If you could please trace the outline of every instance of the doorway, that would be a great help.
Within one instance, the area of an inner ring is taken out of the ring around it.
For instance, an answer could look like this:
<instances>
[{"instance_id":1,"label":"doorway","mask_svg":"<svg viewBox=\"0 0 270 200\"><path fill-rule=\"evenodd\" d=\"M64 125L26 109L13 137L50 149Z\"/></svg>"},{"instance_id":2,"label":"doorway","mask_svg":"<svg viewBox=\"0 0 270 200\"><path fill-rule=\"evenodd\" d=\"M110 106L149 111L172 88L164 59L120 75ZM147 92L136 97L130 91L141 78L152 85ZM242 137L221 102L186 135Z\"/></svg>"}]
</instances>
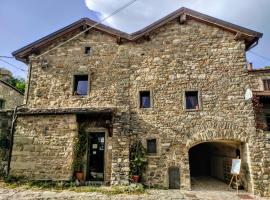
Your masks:
<instances>
[{"instance_id":1,"label":"doorway","mask_svg":"<svg viewBox=\"0 0 270 200\"><path fill-rule=\"evenodd\" d=\"M91 133L89 134L88 135L88 143L87 162L87 167L86 180L88 181L99 182L103 182L104 180L104 166L105 140L105 133Z\"/></svg>"},{"instance_id":2,"label":"doorway","mask_svg":"<svg viewBox=\"0 0 270 200\"><path fill-rule=\"evenodd\" d=\"M170 167L168 171L169 175L169 189L180 189L180 172L178 167Z\"/></svg>"},{"instance_id":3,"label":"doorway","mask_svg":"<svg viewBox=\"0 0 270 200\"><path fill-rule=\"evenodd\" d=\"M231 163L232 159L237 157L241 157L241 144L237 142L221 141L219 142L207 142L199 144L193 147L189 151L189 161L190 169L191 185L192 189L199 190L203 189L212 190L227 190L228 184L230 180L231 174L230 175Z\"/></svg>"}]
</instances>

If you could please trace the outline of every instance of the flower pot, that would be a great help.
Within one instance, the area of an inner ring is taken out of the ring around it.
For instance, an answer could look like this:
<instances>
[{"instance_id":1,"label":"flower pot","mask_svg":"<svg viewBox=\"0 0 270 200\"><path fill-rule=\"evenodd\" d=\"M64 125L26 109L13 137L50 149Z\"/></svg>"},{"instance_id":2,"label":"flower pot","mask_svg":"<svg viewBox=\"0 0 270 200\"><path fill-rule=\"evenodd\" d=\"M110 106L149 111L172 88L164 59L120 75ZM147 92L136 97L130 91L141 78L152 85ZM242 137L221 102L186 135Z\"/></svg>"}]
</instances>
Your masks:
<instances>
[{"instance_id":1,"label":"flower pot","mask_svg":"<svg viewBox=\"0 0 270 200\"><path fill-rule=\"evenodd\" d=\"M133 174L132 179L134 183L139 183L140 176L138 175L134 175Z\"/></svg>"},{"instance_id":2,"label":"flower pot","mask_svg":"<svg viewBox=\"0 0 270 200\"><path fill-rule=\"evenodd\" d=\"M76 171L78 172L75 172L75 178L80 181L83 181L84 179L84 173L80 171Z\"/></svg>"}]
</instances>

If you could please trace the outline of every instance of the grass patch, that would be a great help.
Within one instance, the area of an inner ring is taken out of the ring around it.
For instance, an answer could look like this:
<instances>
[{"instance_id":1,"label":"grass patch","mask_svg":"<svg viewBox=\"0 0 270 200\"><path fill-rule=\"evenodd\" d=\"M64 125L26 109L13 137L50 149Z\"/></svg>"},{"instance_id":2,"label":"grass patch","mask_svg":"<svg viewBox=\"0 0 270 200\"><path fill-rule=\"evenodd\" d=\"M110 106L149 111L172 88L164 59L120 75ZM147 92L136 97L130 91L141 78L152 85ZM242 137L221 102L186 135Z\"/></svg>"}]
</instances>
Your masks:
<instances>
[{"instance_id":1,"label":"grass patch","mask_svg":"<svg viewBox=\"0 0 270 200\"><path fill-rule=\"evenodd\" d=\"M77 192L92 192L101 193L107 195L129 194L133 194L137 195L146 193L144 186L141 184L133 184L126 186L112 186L108 187L104 186L84 186L76 187L75 182L73 181L30 181L26 179L23 177L8 177L4 180L5 181L0 183L0 187L3 187L12 189L19 188L23 189L40 190L44 190L57 191L59 192L65 190Z\"/></svg>"}]
</instances>

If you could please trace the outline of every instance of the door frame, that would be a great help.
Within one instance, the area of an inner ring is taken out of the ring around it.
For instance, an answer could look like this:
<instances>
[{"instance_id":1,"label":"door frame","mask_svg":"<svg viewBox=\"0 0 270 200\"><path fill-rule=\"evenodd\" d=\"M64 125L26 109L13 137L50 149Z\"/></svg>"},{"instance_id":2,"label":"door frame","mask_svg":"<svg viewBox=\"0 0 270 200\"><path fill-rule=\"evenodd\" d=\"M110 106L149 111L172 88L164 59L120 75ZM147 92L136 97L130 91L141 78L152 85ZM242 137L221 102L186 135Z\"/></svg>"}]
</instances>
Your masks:
<instances>
[{"instance_id":1,"label":"door frame","mask_svg":"<svg viewBox=\"0 0 270 200\"><path fill-rule=\"evenodd\" d=\"M104 176L103 183L104 185L107 181L107 175L106 177L107 171L107 153L108 149L107 145L108 135L108 130L105 128L86 128L87 135L90 134L100 133L104 133L104 141L105 139L104 144L104 167L103 171L104 175L102 176ZM87 176L88 164L89 166L88 155L89 148L88 150L89 145L88 136L87 137L87 150L86 157L87 155L86 160L87 162L86 165L85 173Z\"/></svg>"}]
</instances>

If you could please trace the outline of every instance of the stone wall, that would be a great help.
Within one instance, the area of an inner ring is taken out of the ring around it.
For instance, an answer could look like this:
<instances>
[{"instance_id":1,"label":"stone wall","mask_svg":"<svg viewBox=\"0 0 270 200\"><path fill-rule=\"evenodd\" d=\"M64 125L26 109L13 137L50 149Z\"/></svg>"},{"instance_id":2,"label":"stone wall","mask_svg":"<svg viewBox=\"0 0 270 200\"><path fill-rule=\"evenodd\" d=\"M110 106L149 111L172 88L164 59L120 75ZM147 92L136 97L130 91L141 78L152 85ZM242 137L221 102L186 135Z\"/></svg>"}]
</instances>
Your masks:
<instances>
[{"instance_id":1,"label":"stone wall","mask_svg":"<svg viewBox=\"0 0 270 200\"><path fill-rule=\"evenodd\" d=\"M16 122L16 126L14 134L14 142L12 154L10 175L19 176L25 176L31 179L46 180L70 180L73 175L73 170L72 166L74 153L73 149L74 145L74 139L78 132L77 124L75 115L49 115L47 116L19 116Z\"/></svg>"},{"instance_id":2,"label":"stone wall","mask_svg":"<svg viewBox=\"0 0 270 200\"><path fill-rule=\"evenodd\" d=\"M8 162L9 150L9 146L10 130L11 128L13 111L11 110L7 111L0 111L0 144L1 142L0 149L0 177L6 175L7 166Z\"/></svg>"},{"instance_id":3,"label":"stone wall","mask_svg":"<svg viewBox=\"0 0 270 200\"><path fill-rule=\"evenodd\" d=\"M24 98L23 94L20 93L16 90L11 87L0 81L0 100L4 100L4 110L14 109L17 105L21 105L23 102L23 98Z\"/></svg>"},{"instance_id":4,"label":"stone wall","mask_svg":"<svg viewBox=\"0 0 270 200\"><path fill-rule=\"evenodd\" d=\"M37 60L32 58L32 73L29 90L29 99L27 107L32 109L41 108L76 107L113 107L117 110L114 117L113 124L111 178L111 184L128 183L129 163L128 159L130 138L136 135L144 141L148 138L157 138L159 153L155 156L148 159L149 163L146 174L147 183L161 187L168 187L168 168L175 165L181 169L181 188L190 189L190 178L188 152L191 147L202 142L219 140L243 142L248 148L245 163L252 187L262 178L261 174L265 168L258 169L258 173L253 173L255 165L264 157L258 154L256 158L249 153L255 151L254 143L261 146L265 145L264 141L257 140L252 106L252 102L244 99L245 89L250 88L251 82L247 72L244 68L246 62L244 41L234 41L234 35L221 29L190 20L184 25L179 25L177 19L150 33L150 42L142 39L135 42L118 45L115 37L94 30L66 44ZM69 135L68 126L62 123L59 116L50 121L46 116L28 117L22 117L18 119L15 135L15 150L13 156L12 172L38 178L40 173L44 176L50 178L60 178L65 177L63 171L56 175L49 169L44 169L43 164L48 163L48 158L57 164L54 153L48 157L42 154L38 154L41 165L28 166L32 160L28 155L34 155L28 150L20 149L19 139L30 136L30 140L26 139L26 144L32 143L32 138L38 137L38 141L42 144L44 139L41 133L42 124L51 123L53 128L49 130L53 133L48 145L64 134ZM73 79L74 74L90 74L90 92L85 98L72 95ZM186 90L199 90L201 106L198 111L189 112L184 109L183 95ZM153 107L149 109L140 109L138 103L138 95L140 90L151 90ZM64 169L70 169L65 157L58 156L56 160L62 163ZM91 46L91 55L84 55L85 46ZM49 64L47 68L42 68L42 59L47 60ZM261 190L254 186L254 190L257 194ZM59 145L58 149L63 151L63 146ZM73 136L76 129L71 129ZM47 48L55 46L57 42ZM49 153L51 148L46 147ZM62 132L62 126L66 128Z\"/></svg>"},{"instance_id":5,"label":"stone wall","mask_svg":"<svg viewBox=\"0 0 270 200\"><path fill-rule=\"evenodd\" d=\"M270 105L268 101L268 104L264 104L260 109L256 109L255 117L256 115L257 132L256 136L253 137L254 145L251 149L250 155L252 160L254 160L253 165L253 172L254 176L261 177L254 181L255 190L259 191L260 195L270 196L270 157L269 159L270 151L270 131L262 130L265 129L266 124L265 117L265 113L270 114ZM266 79L270 79L270 75L269 71L267 72L261 72L256 70L249 73L251 80L251 87L253 91L264 91L263 82L262 80Z\"/></svg>"}]
</instances>

